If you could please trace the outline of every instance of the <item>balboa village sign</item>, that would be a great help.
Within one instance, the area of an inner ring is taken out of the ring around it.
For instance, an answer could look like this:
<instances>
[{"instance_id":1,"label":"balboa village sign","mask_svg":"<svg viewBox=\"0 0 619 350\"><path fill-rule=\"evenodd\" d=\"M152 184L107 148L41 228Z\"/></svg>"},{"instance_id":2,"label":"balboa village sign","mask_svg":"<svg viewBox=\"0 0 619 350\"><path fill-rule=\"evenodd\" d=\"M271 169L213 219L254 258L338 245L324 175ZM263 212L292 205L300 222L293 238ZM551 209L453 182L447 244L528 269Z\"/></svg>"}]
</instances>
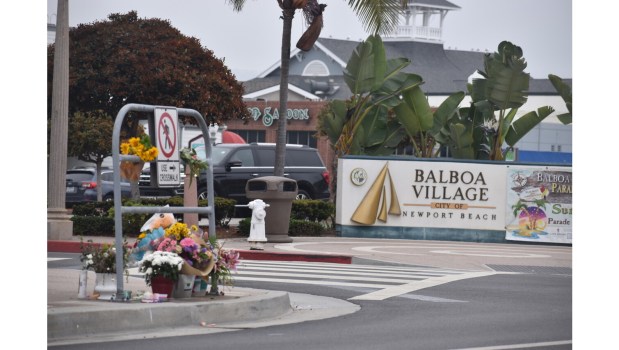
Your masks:
<instances>
[{"instance_id":1,"label":"balboa village sign","mask_svg":"<svg viewBox=\"0 0 619 350\"><path fill-rule=\"evenodd\" d=\"M432 159L417 160L405 160L394 158L383 159L356 157L343 157L338 163L337 205L336 222L342 236L399 238L499 242L512 239L540 242L571 243L571 222L565 215L571 216L571 186L569 190L569 199L565 194L568 187L551 181L527 182L528 188L520 195L511 190L508 201L508 175L513 175L512 165L501 162L473 162ZM535 169L519 170L519 173L533 178L562 179L564 184L571 175L571 166L555 170L540 166ZM546 194L545 199L557 200L561 203L548 203L547 213L541 214L545 209L530 203L540 203L540 192L554 190L554 196ZM529 214L542 219L532 228L526 226L532 221ZM540 172L555 174L552 176L542 176ZM560 214L553 218L555 212Z\"/></svg>"}]
</instances>

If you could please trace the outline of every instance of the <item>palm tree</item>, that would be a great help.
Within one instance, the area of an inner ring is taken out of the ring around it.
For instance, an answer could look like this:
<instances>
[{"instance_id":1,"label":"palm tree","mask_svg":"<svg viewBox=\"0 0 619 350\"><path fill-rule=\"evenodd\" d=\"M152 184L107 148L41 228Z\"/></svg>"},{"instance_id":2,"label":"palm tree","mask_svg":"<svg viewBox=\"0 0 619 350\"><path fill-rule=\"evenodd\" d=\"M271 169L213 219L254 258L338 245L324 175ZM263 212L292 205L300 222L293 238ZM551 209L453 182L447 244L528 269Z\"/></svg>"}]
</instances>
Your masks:
<instances>
[{"instance_id":1,"label":"palm tree","mask_svg":"<svg viewBox=\"0 0 619 350\"><path fill-rule=\"evenodd\" d=\"M283 111L283 118L278 120L276 144L274 176L283 176L284 172L286 136L286 117L288 94L288 85L290 52L292 23L296 10L302 10L308 22L313 35L304 35L304 39L310 36L314 41L317 39L322 22L322 11L326 5L320 6L316 0L276 0L282 12L283 26L281 60L280 101L280 111ZM409 0L348 0L349 5L360 19L365 30L373 34L385 34L392 31L398 23L398 14ZM234 11L241 11L247 0L225 0L233 6ZM311 25L316 16L320 16L318 24ZM304 47L313 46L313 42L304 41Z\"/></svg>"}]
</instances>

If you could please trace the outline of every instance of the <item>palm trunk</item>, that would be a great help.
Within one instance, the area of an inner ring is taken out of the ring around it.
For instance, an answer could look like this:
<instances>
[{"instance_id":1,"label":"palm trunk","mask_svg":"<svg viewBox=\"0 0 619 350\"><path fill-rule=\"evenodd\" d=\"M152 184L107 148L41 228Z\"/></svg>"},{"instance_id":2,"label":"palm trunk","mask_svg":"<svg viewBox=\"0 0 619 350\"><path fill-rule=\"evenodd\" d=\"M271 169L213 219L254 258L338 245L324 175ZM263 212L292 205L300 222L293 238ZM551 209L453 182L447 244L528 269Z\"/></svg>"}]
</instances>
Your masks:
<instances>
[{"instance_id":1,"label":"palm trunk","mask_svg":"<svg viewBox=\"0 0 619 350\"><path fill-rule=\"evenodd\" d=\"M283 176L285 163L285 151L287 135L286 131L287 121L288 80L289 76L290 47L291 39L291 30L295 9L293 8L282 8L283 18L283 31L282 38L281 61L280 101L280 111L279 116L276 142L274 176ZM289 3L284 0L284 4Z\"/></svg>"}]
</instances>

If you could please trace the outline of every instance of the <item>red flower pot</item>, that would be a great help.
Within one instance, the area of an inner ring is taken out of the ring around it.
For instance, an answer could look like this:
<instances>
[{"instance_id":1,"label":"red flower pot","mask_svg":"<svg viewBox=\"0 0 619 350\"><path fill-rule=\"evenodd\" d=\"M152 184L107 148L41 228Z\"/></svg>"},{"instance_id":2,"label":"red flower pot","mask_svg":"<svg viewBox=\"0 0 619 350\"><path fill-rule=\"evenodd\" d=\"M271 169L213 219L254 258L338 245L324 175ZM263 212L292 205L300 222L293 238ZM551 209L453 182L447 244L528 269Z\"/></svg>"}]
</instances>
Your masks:
<instances>
[{"instance_id":1,"label":"red flower pot","mask_svg":"<svg viewBox=\"0 0 619 350\"><path fill-rule=\"evenodd\" d=\"M167 294L167 298L171 298L173 296L173 292L175 284L176 284L174 280L161 276L153 276L151 279L151 287L153 293L163 294Z\"/></svg>"}]
</instances>

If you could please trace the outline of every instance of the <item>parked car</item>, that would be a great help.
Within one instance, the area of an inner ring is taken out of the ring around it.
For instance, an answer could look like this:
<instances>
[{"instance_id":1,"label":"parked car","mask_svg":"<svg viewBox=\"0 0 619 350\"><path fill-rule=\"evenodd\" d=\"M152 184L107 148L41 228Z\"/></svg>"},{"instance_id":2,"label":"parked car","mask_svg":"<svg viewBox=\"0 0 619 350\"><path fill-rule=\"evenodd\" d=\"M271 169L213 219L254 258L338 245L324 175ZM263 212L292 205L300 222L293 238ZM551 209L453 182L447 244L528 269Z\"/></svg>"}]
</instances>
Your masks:
<instances>
[{"instance_id":1,"label":"parked car","mask_svg":"<svg viewBox=\"0 0 619 350\"><path fill-rule=\"evenodd\" d=\"M275 144L259 143L252 143L248 144L218 144L212 147L214 191L214 196L235 199L239 205L248 203L245 193L245 188L247 181L253 178L273 175L275 160ZM302 145L294 145L288 144L286 148L285 176L297 181L298 192L297 199L311 199L326 200L330 198L329 185L329 174L319 154L317 149ZM206 183L206 173L204 170L198 179L198 199L206 199L208 189ZM198 156L205 160L204 147L196 149Z\"/></svg>"},{"instance_id":2,"label":"parked car","mask_svg":"<svg viewBox=\"0 0 619 350\"><path fill-rule=\"evenodd\" d=\"M96 169L92 168L75 169L67 170L66 177L66 200L67 207L77 203L97 201L97 180ZM114 188L113 169L102 169L101 176L102 199L105 201L114 199ZM124 198L131 198L131 192L130 183L121 179L121 196Z\"/></svg>"}]
</instances>

